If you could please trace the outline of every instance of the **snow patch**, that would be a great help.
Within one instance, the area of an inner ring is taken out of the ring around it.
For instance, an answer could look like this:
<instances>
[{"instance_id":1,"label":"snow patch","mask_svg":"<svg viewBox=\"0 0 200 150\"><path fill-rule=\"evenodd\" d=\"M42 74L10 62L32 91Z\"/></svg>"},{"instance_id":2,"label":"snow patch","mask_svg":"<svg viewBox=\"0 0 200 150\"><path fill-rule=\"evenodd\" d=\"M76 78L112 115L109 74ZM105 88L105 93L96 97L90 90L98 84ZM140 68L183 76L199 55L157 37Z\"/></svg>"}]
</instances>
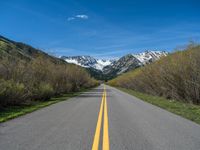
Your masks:
<instances>
[{"instance_id":1,"label":"snow patch","mask_svg":"<svg viewBox=\"0 0 200 150\"><path fill-rule=\"evenodd\" d=\"M132 54L133 56L139 60L142 64L146 64L147 63L151 60L154 60L152 61L160 59L162 56L167 56L168 53L164 51L145 51L145 52L137 54Z\"/></svg>"}]
</instances>

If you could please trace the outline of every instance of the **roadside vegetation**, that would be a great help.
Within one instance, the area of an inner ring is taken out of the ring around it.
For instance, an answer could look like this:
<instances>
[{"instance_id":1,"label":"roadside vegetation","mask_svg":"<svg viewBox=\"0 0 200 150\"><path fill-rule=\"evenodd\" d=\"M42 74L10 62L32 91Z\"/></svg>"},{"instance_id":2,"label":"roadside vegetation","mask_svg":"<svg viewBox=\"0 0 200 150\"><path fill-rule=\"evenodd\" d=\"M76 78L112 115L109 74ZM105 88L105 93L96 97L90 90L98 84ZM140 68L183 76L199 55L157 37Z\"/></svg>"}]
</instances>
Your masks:
<instances>
[{"instance_id":1,"label":"roadside vegetation","mask_svg":"<svg viewBox=\"0 0 200 150\"><path fill-rule=\"evenodd\" d=\"M181 116L197 123L200 124L200 106L175 100L169 100L165 98L161 97L155 96L150 95L139 92L134 91L134 90L122 88L118 88L118 89L123 91L134 96L139 98L140 99L157 106L161 108L165 109L171 112Z\"/></svg>"},{"instance_id":2,"label":"roadside vegetation","mask_svg":"<svg viewBox=\"0 0 200 150\"><path fill-rule=\"evenodd\" d=\"M25 61L17 59L9 58L0 59L0 108L5 107L13 105L17 105L26 104L32 101L40 100L41 101L45 101L51 98L51 97L67 93L80 91L80 89L88 88L96 85L97 83L95 80L91 79L89 75L83 68L73 65L60 64L56 64L47 59L40 57L38 57L30 61Z\"/></svg>"},{"instance_id":3,"label":"roadside vegetation","mask_svg":"<svg viewBox=\"0 0 200 150\"><path fill-rule=\"evenodd\" d=\"M37 103L38 101L43 102L50 100L52 97L59 96L65 94L77 92L81 90L96 86L98 82L92 78L84 68L74 65L69 64L60 59L49 55L43 52L28 45L22 43L18 43L7 39L3 37L0 37L0 113L2 114L4 110L10 107L17 106L26 106L30 104Z\"/></svg>"},{"instance_id":4,"label":"roadside vegetation","mask_svg":"<svg viewBox=\"0 0 200 150\"><path fill-rule=\"evenodd\" d=\"M112 86L120 87L152 95L157 96L163 97L169 100L174 99L172 100L182 101L188 103L200 105L200 45L191 44L184 50L177 51L171 54L166 57L161 58L160 60L146 66L124 74L108 82Z\"/></svg>"}]
</instances>

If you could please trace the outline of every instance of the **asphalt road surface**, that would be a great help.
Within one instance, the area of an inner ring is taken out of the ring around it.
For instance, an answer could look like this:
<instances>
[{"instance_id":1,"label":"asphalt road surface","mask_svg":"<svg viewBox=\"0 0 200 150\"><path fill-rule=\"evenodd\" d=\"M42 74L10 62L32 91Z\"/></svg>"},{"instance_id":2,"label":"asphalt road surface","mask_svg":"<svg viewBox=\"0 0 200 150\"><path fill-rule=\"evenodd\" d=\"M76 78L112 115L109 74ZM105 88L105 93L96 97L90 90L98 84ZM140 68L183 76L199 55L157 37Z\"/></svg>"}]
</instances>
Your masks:
<instances>
[{"instance_id":1,"label":"asphalt road surface","mask_svg":"<svg viewBox=\"0 0 200 150\"><path fill-rule=\"evenodd\" d=\"M4 123L0 124L0 150L98 150L96 149L111 150L200 150L200 126L190 121L166 111L162 109L142 101L136 98L109 86L104 86L102 85L77 97L72 98L66 101L61 102Z\"/></svg>"}]
</instances>

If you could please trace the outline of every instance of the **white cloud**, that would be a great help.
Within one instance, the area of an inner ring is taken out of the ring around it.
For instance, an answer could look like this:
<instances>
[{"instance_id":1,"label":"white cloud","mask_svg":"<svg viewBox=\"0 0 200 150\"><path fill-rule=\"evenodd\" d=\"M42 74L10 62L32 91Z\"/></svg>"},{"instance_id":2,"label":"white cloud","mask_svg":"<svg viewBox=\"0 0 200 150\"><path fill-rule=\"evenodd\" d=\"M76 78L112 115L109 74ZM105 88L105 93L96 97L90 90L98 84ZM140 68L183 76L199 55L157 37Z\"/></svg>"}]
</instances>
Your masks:
<instances>
[{"instance_id":1,"label":"white cloud","mask_svg":"<svg viewBox=\"0 0 200 150\"><path fill-rule=\"evenodd\" d=\"M70 17L67 18L67 21L71 21L76 19L80 19L85 20L89 19L89 16L84 14L80 14Z\"/></svg>"},{"instance_id":2,"label":"white cloud","mask_svg":"<svg viewBox=\"0 0 200 150\"><path fill-rule=\"evenodd\" d=\"M74 17L83 19L87 19L90 18L86 15L77 15Z\"/></svg>"}]
</instances>

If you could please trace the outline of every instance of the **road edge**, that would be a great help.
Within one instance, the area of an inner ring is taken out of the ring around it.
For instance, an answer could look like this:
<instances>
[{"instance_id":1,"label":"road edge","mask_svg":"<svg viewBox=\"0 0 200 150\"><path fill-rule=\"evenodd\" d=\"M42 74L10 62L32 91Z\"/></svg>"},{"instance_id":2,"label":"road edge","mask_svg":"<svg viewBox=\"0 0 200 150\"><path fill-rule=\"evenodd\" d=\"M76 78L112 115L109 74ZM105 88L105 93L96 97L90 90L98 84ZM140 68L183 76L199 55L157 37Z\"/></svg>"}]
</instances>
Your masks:
<instances>
[{"instance_id":1,"label":"road edge","mask_svg":"<svg viewBox=\"0 0 200 150\"><path fill-rule=\"evenodd\" d=\"M47 101L36 101L34 104L25 106L24 105L20 106L13 106L3 109L5 110L0 111L0 124L8 121L25 115L41 109L52 105L60 102L65 101L69 99L80 95L85 92L89 91L96 88L97 87L92 87L94 88L84 89L80 91L66 94L64 94L58 97L54 97L50 99Z\"/></svg>"}]
</instances>

